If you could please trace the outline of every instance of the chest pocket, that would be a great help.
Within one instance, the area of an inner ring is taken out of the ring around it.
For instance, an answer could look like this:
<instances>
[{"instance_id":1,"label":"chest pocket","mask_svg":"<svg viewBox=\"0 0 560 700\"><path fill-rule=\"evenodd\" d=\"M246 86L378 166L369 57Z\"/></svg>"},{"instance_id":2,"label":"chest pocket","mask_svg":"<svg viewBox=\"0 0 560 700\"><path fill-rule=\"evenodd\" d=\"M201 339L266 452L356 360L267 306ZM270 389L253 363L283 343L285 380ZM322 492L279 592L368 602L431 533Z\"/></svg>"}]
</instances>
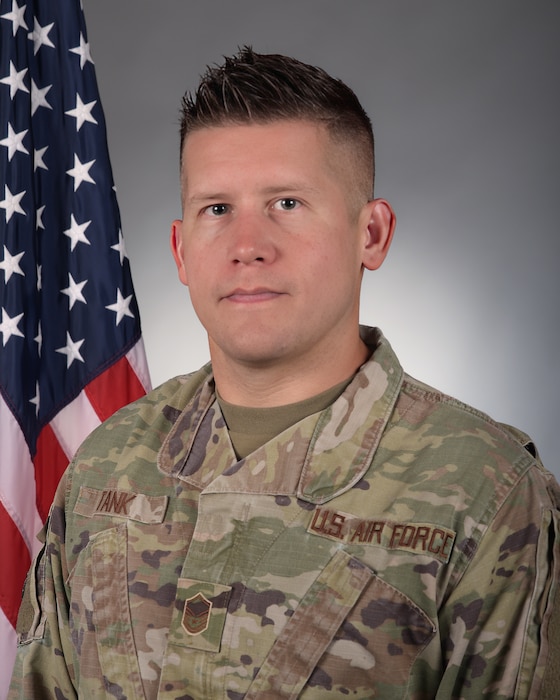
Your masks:
<instances>
[{"instance_id":1,"label":"chest pocket","mask_svg":"<svg viewBox=\"0 0 560 700\"><path fill-rule=\"evenodd\" d=\"M342 550L338 551L313 584L276 640L245 696L245 700L323 699L349 696L363 698L404 698L411 668L417 656L437 631L428 616L410 600L395 588L387 584L361 563Z\"/></svg>"}]
</instances>

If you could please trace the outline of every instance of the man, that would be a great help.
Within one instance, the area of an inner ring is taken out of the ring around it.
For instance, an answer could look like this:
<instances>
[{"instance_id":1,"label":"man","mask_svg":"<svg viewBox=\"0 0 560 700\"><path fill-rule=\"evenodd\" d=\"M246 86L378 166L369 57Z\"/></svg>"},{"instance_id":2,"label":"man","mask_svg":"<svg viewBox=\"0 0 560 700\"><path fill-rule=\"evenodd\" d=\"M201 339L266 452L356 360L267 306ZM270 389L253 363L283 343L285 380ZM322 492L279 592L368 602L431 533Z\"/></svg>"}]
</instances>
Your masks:
<instances>
[{"instance_id":1,"label":"man","mask_svg":"<svg viewBox=\"0 0 560 700\"><path fill-rule=\"evenodd\" d=\"M351 89L319 70L285 57L259 55L246 48L205 75L195 95L185 98L181 136L183 220L172 224L171 246L181 279L208 334L212 363L192 375L174 379L113 417L87 440L64 476L52 508L44 548L28 578L19 624L20 644L10 698L314 699L343 698L553 698L557 661L554 636L559 563L557 486L525 436L407 376L379 330L359 327L359 293L363 271L379 268L388 251L396 221L388 202L373 198L373 138L369 121Z\"/></svg>"}]
</instances>

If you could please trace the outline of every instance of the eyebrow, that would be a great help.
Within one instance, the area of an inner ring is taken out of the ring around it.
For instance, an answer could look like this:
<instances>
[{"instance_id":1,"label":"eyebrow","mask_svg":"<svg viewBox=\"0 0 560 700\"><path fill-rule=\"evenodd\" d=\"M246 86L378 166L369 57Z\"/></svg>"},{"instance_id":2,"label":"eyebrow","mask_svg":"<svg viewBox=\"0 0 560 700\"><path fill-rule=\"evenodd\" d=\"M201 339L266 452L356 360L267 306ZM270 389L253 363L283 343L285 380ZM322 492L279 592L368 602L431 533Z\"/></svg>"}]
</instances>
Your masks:
<instances>
[{"instance_id":1,"label":"eyebrow","mask_svg":"<svg viewBox=\"0 0 560 700\"><path fill-rule=\"evenodd\" d=\"M270 196L291 193L312 193L317 192L317 188L311 186L306 184L295 182L287 182L282 184L265 187L258 192L266 196ZM198 204L208 202L227 202L231 197L225 191L209 192L200 191L187 198L186 202L190 204Z\"/></svg>"},{"instance_id":2,"label":"eyebrow","mask_svg":"<svg viewBox=\"0 0 560 700\"><path fill-rule=\"evenodd\" d=\"M266 187L261 190L262 193L268 195L277 195L288 192L314 193L318 191L317 188L307 184L295 182L288 182L281 185Z\"/></svg>"},{"instance_id":3,"label":"eyebrow","mask_svg":"<svg viewBox=\"0 0 560 700\"><path fill-rule=\"evenodd\" d=\"M224 193L206 193L202 192L187 198L186 201L187 203L192 204L202 203L214 201L215 202L219 202L227 200L228 196Z\"/></svg>"}]
</instances>

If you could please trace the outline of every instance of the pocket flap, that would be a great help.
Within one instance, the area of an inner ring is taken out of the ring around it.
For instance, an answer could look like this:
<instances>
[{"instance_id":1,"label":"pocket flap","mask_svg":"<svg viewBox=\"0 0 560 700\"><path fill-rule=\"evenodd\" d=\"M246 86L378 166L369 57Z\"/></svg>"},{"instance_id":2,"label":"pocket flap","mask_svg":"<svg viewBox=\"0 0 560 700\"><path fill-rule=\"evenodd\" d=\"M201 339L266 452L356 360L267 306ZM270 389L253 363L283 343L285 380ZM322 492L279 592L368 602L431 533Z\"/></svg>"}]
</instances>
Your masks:
<instances>
[{"instance_id":1,"label":"pocket flap","mask_svg":"<svg viewBox=\"0 0 560 700\"><path fill-rule=\"evenodd\" d=\"M374 574L369 568L342 550L338 550L305 595L273 646L246 694L245 700L271 698L296 698L345 619ZM306 650L300 654L294 654L294 649Z\"/></svg>"},{"instance_id":2,"label":"pocket flap","mask_svg":"<svg viewBox=\"0 0 560 700\"><path fill-rule=\"evenodd\" d=\"M169 643L204 651L216 652L220 650L222 634L225 622L228 602L233 588L224 585L192 579L180 578L178 583L174 614L169 635Z\"/></svg>"}]
</instances>

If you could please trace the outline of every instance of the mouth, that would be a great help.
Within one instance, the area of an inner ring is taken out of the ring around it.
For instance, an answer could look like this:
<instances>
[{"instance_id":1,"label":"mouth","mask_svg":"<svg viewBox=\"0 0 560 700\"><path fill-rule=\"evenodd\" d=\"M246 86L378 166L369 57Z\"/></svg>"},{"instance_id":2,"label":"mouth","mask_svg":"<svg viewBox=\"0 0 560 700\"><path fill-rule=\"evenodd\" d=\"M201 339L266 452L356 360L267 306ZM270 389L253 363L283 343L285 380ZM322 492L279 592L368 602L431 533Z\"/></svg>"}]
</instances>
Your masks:
<instances>
[{"instance_id":1,"label":"mouth","mask_svg":"<svg viewBox=\"0 0 560 700\"><path fill-rule=\"evenodd\" d=\"M266 302L276 299L282 295L282 293L266 288L257 288L253 289L236 289L223 297L224 300L234 303L243 304L249 304Z\"/></svg>"}]
</instances>

